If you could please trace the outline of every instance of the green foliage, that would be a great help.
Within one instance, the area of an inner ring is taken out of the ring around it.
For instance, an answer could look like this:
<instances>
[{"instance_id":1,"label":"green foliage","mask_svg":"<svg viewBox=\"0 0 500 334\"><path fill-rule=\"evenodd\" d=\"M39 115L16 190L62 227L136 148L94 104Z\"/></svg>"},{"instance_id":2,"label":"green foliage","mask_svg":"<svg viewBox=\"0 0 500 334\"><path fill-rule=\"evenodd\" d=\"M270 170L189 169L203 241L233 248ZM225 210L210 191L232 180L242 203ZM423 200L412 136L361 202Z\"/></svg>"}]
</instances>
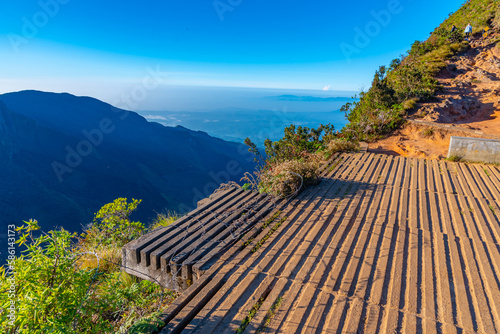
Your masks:
<instances>
[{"instance_id":1,"label":"green foliage","mask_svg":"<svg viewBox=\"0 0 500 334\"><path fill-rule=\"evenodd\" d=\"M394 104L389 107L376 103L382 99L373 92L370 91L366 92L361 92L359 101L344 105L342 110L346 112L349 122L341 131L343 137L349 140L361 141L365 140L369 141L378 137L395 129L404 123L404 114L405 110L402 104Z\"/></svg>"},{"instance_id":2,"label":"green foliage","mask_svg":"<svg viewBox=\"0 0 500 334\"><path fill-rule=\"evenodd\" d=\"M95 246L104 245L104 246L113 245L120 247L141 235L144 230L144 225L140 222L134 222L130 220L129 216L137 207L141 201L133 199L131 203L128 203L126 198L118 198L112 203L107 204L100 209L96 214L93 224L89 228L83 235L87 245Z\"/></svg>"},{"instance_id":3,"label":"green foliage","mask_svg":"<svg viewBox=\"0 0 500 334\"><path fill-rule=\"evenodd\" d=\"M262 229L264 229L268 227L274 220L278 218L282 211L280 210L279 210L276 212L262 225Z\"/></svg>"},{"instance_id":4,"label":"green foliage","mask_svg":"<svg viewBox=\"0 0 500 334\"><path fill-rule=\"evenodd\" d=\"M494 215L496 215L495 209L493 205L489 204L488 205L489 208L493 214Z\"/></svg>"},{"instance_id":5,"label":"green foliage","mask_svg":"<svg viewBox=\"0 0 500 334\"><path fill-rule=\"evenodd\" d=\"M180 216L174 212L169 212L165 213L159 214L158 215L156 219L151 225L148 229L153 230L160 227L166 227L170 225L178 219L180 218Z\"/></svg>"},{"instance_id":6,"label":"green foliage","mask_svg":"<svg viewBox=\"0 0 500 334\"><path fill-rule=\"evenodd\" d=\"M264 323L256 332L256 334L260 334L261 333L268 327L275 315L277 311L281 305L283 301L284 295L279 295L271 307L268 311L265 318Z\"/></svg>"},{"instance_id":7,"label":"green foliage","mask_svg":"<svg viewBox=\"0 0 500 334\"><path fill-rule=\"evenodd\" d=\"M330 141L322 152L323 155L325 159L329 159L332 155L338 152L345 151L358 151L360 147L359 146L359 142L355 141L352 141L342 137L338 137L331 140Z\"/></svg>"},{"instance_id":8,"label":"green foliage","mask_svg":"<svg viewBox=\"0 0 500 334\"><path fill-rule=\"evenodd\" d=\"M331 157L333 147L330 143L339 139L339 133L335 132L333 125L328 124L313 128L291 125L285 129L283 138L274 142L268 139L265 142L265 149L267 157L265 163L256 174L256 178L247 173L243 179L247 181L245 189L251 188L280 197L287 197L297 193L308 185L317 183L321 159ZM249 151L260 156L255 144L248 138L244 142L250 147ZM337 145L337 150L350 150L358 144L349 142L349 145Z\"/></svg>"},{"instance_id":9,"label":"green foliage","mask_svg":"<svg viewBox=\"0 0 500 334\"><path fill-rule=\"evenodd\" d=\"M95 272L84 270L75 270L74 265L76 256L71 247L75 240L76 236L63 229L45 233L38 237L34 237L34 231L38 230L37 221L31 220L17 230L21 235L17 243L28 248L12 262L15 269L14 277L16 284L16 318L14 327L8 327L5 312L0 313L0 329L5 332L45 333L49 332L62 333L71 333L75 325L89 333L91 329L82 319L83 315L80 308L85 298ZM0 301L1 309L4 310L9 301L5 292L8 288L8 282L4 267L0 272Z\"/></svg>"},{"instance_id":10,"label":"green foliage","mask_svg":"<svg viewBox=\"0 0 500 334\"><path fill-rule=\"evenodd\" d=\"M450 43L455 43L460 42L464 40L464 35L462 31L462 29L457 29L453 31L452 32L450 27L450 29L445 29L444 27L440 26L434 31L434 35L438 37L441 40L443 40Z\"/></svg>"},{"instance_id":11,"label":"green foliage","mask_svg":"<svg viewBox=\"0 0 500 334\"><path fill-rule=\"evenodd\" d=\"M324 125L320 125L317 129L299 126L298 127L292 124L284 130L284 134L283 138L275 142L268 139L265 142L265 149L268 161L272 163L281 162L288 160L302 159L309 154L324 148L324 144L334 137L335 133L334 126L330 124Z\"/></svg>"},{"instance_id":12,"label":"green foliage","mask_svg":"<svg viewBox=\"0 0 500 334\"><path fill-rule=\"evenodd\" d=\"M258 310L259 310L265 299L264 297L261 297L254 305L250 311L249 311L247 316L242 321L239 327L236 331L236 334L240 334L244 332L246 328L256 314Z\"/></svg>"},{"instance_id":13,"label":"green foliage","mask_svg":"<svg viewBox=\"0 0 500 334\"><path fill-rule=\"evenodd\" d=\"M120 263L109 264L103 254L121 249L117 245L130 238L121 234L130 231L136 236L140 227L139 223L132 225L127 216L136 208L140 201L134 200L128 204L124 198L114 202L104 206L96 215L97 225L85 239L79 239L77 234L61 229L46 233L38 231L39 227L35 220L30 220L17 229L20 234L17 243L19 247L25 247L24 251L12 261L11 267L16 269L11 272L6 271L10 267L0 267L0 332L9 333L126 333L148 333L160 325L159 317L161 309L165 307L177 296L173 293L165 290L158 285L148 281L138 279L120 270ZM10 326L7 311L12 298L15 299L16 315L14 326ZM12 276L16 287L14 297L9 292ZM106 243L104 237L112 238L112 242ZM103 242L93 250L97 242Z\"/></svg>"},{"instance_id":14,"label":"green foliage","mask_svg":"<svg viewBox=\"0 0 500 334\"><path fill-rule=\"evenodd\" d=\"M382 65L375 74L370 90L366 92L361 92L358 101L354 101L346 104L340 110L344 111L349 122L341 131L342 136L350 140L369 140L374 139L381 135L389 132L400 126L404 121L403 117L405 113L407 105L406 100L413 98L414 88L420 80L419 73L406 63L404 59L396 59L391 62L388 70ZM405 74L394 78L391 76L396 72Z\"/></svg>"},{"instance_id":15,"label":"green foliage","mask_svg":"<svg viewBox=\"0 0 500 334\"><path fill-rule=\"evenodd\" d=\"M247 150L255 155L254 160L256 162L265 162L265 160L259 150L256 144L254 143L247 137L244 141L245 145L246 145L250 148Z\"/></svg>"},{"instance_id":16,"label":"green foliage","mask_svg":"<svg viewBox=\"0 0 500 334\"><path fill-rule=\"evenodd\" d=\"M272 235L287 219L287 218L288 217L284 216L270 229L262 239L258 241L251 251L253 253L257 252L260 247L269 239Z\"/></svg>"},{"instance_id":17,"label":"green foliage","mask_svg":"<svg viewBox=\"0 0 500 334\"><path fill-rule=\"evenodd\" d=\"M498 6L498 0L468 0L463 4L461 8L454 13L441 24L433 33L430 37L438 37L440 30L444 30L451 31L452 26L455 25L460 32L463 32L467 24L471 24L473 28L473 33L482 31L482 29L492 24L499 23L495 20L500 20L499 14L500 10Z\"/></svg>"},{"instance_id":18,"label":"green foliage","mask_svg":"<svg viewBox=\"0 0 500 334\"><path fill-rule=\"evenodd\" d=\"M458 155L453 155L445 159L446 160L452 162L459 162L463 160L463 157L462 157Z\"/></svg>"}]
</instances>

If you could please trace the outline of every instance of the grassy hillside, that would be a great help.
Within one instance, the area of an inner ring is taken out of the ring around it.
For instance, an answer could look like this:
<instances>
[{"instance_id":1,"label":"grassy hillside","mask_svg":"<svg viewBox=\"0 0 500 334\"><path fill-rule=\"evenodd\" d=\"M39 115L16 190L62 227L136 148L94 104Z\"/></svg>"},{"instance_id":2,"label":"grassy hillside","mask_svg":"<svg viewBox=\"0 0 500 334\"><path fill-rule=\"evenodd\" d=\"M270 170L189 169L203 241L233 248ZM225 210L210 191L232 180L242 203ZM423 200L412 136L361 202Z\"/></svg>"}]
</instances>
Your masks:
<instances>
[{"instance_id":1,"label":"grassy hillside","mask_svg":"<svg viewBox=\"0 0 500 334\"><path fill-rule=\"evenodd\" d=\"M500 4L499 0L472 0L470 1L466 1L461 8L451 15L432 33L433 37L440 29L449 30L454 25L460 29L470 23L473 27L473 32L479 32L486 27L492 27L500 28L500 12L499 8Z\"/></svg>"},{"instance_id":2,"label":"grassy hillside","mask_svg":"<svg viewBox=\"0 0 500 334\"><path fill-rule=\"evenodd\" d=\"M496 29L500 28L500 6L498 0L470 0L437 27L426 41L415 41L406 55L393 60L388 67L382 66L376 71L370 90L361 93L359 101L346 104L342 109L346 114L350 123L341 131L342 136L352 139L370 141L392 131L402 125L407 111L414 107L416 102L431 98L439 88L435 77L439 71L446 66L446 60L455 55L466 50L470 47L468 41L464 41L463 31L466 25L470 23L473 27L474 38L479 38L483 28L487 27ZM456 31L450 32L453 25L457 27Z\"/></svg>"}]
</instances>

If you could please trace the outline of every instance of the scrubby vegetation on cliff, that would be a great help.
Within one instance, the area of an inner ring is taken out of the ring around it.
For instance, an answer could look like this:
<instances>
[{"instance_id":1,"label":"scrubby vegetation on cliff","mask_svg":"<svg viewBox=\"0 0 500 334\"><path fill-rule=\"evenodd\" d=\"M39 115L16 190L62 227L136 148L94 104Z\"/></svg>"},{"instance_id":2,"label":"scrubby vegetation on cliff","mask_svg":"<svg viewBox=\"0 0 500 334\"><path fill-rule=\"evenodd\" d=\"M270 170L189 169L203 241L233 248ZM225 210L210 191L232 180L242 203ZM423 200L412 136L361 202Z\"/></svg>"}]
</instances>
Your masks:
<instances>
[{"instance_id":1,"label":"scrubby vegetation on cliff","mask_svg":"<svg viewBox=\"0 0 500 334\"><path fill-rule=\"evenodd\" d=\"M265 144L266 159L261 155L256 146L249 138L244 141L262 163L261 167L255 174L255 178L248 175L245 179L257 190L282 198L292 196L309 185L317 183L319 174L319 168L324 161L329 159L333 154L340 151L358 150L358 142L346 140L341 133L335 131L334 126L329 125L321 125L317 129L292 125L284 129L284 137L276 142L266 139Z\"/></svg>"}]
</instances>

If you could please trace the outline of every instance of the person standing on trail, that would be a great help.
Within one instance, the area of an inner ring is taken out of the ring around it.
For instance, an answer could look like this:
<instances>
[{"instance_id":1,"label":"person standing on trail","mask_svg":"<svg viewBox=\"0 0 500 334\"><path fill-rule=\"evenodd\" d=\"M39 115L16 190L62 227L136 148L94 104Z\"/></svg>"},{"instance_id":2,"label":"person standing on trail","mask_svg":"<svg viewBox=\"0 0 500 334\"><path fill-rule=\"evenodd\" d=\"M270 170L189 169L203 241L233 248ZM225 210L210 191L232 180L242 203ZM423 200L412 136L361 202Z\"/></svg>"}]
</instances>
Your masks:
<instances>
[{"instance_id":1,"label":"person standing on trail","mask_svg":"<svg viewBox=\"0 0 500 334\"><path fill-rule=\"evenodd\" d=\"M455 32L457 29L455 25L453 25L451 29L451 33Z\"/></svg>"},{"instance_id":2,"label":"person standing on trail","mask_svg":"<svg viewBox=\"0 0 500 334\"><path fill-rule=\"evenodd\" d=\"M464 33L465 31L465 38L468 42L469 39L470 34L471 36L472 31L472 27L470 23L466 26Z\"/></svg>"}]
</instances>

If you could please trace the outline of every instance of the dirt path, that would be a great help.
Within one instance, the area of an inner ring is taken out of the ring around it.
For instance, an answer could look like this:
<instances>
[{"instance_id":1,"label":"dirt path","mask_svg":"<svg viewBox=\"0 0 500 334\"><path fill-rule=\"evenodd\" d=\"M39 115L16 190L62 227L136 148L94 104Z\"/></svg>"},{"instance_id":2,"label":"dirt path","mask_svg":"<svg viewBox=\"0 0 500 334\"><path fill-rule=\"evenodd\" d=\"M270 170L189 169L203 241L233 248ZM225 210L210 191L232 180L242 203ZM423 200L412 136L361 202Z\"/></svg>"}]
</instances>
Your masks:
<instances>
[{"instance_id":1,"label":"dirt path","mask_svg":"<svg viewBox=\"0 0 500 334\"><path fill-rule=\"evenodd\" d=\"M443 129L447 131L453 131L465 133L476 136L479 136L490 139L500 139L500 135L489 134L485 134L483 131L475 130L468 128L461 127L454 124L447 124L431 122L427 121L417 120L408 119L407 121L418 126L418 125Z\"/></svg>"},{"instance_id":2,"label":"dirt path","mask_svg":"<svg viewBox=\"0 0 500 334\"><path fill-rule=\"evenodd\" d=\"M478 39L471 42L471 47L467 52L448 61L447 67L440 72L437 79L443 89L439 91L434 100L418 104L415 110L408 118L411 123L390 137L370 144L369 151L378 152L384 152L413 157L441 158L446 156L450 137L462 129L462 135L470 137L481 137L498 139L500 135L500 48L493 43L499 35L495 33L485 40ZM431 128L440 129L434 137Z\"/></svg>"}]
</instances>

